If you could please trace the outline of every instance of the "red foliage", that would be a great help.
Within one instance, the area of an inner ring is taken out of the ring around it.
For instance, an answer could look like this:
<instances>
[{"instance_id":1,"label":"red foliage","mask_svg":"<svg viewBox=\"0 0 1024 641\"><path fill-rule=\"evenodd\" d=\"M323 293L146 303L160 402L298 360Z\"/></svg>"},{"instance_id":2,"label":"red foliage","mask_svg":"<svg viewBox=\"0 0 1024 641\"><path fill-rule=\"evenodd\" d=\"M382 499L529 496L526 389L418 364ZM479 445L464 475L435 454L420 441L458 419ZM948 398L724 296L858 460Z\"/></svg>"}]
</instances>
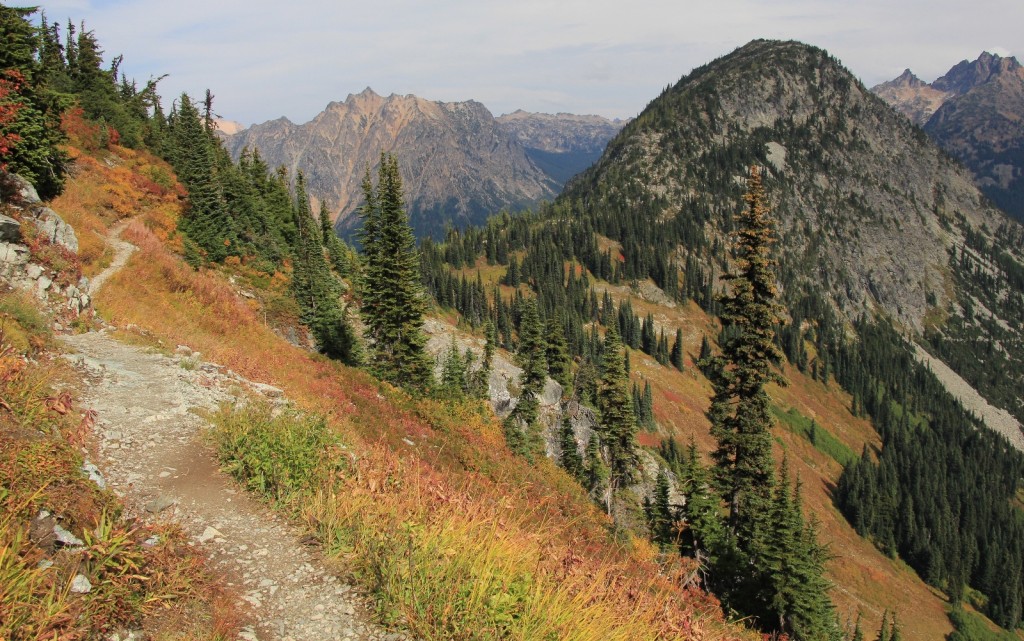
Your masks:
<instances>
[{"instance_id":1,"label":"red foliage","mask_svg":"<svg viewBox=\"0 0 1024 641\"><path fill-rule=\"evenodd\" d=\"M22 138L17 134L6 130L16 120L18 112L25 106L20 93L24 83L24 78L17 69L8 69L0 74L0 169L6 169L6 159L12 149Z\"/></svg>"}]
</instances>

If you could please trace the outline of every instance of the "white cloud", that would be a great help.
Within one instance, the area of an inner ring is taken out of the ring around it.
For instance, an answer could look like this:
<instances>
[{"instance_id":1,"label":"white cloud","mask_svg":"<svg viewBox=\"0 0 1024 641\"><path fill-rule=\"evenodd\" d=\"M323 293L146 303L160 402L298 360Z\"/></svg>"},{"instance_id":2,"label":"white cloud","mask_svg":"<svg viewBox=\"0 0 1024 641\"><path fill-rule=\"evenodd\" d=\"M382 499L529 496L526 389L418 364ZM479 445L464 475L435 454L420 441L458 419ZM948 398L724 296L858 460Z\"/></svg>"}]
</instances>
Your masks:
<instances>
[{"instance_id":1,"label":"white cloud","mask_svg":"<svg viewBox=\"0 0 1024 641\"><path fill-rule=\"evenodd\" d=\"M249 123L285 115L297 122L308 120L330 102L370 86L382 93L411 93L438 100L478 99L497 114L515 110L566 111L628 116L637 114L662 88L693 68L758 37L796 39L827 48L870 85L895 76L907 66L929 81L960 60L974 57L997 41L1000 55L1022 50L1024 6L1019 0L985 0L973 3L950 0L868 0L857 3L834 0L725 0L609 2L605 0L522 0L518 2L479 0L398 0L322 2L313 0L275 1L56 0L41 2L51 20L85 20L109 54L124 53L123 71L139 80L168 72L160 88L167 99L185 90L198 96L209 86L217 97L216 108L223 116Z\"/></svg>"}]
</instances>

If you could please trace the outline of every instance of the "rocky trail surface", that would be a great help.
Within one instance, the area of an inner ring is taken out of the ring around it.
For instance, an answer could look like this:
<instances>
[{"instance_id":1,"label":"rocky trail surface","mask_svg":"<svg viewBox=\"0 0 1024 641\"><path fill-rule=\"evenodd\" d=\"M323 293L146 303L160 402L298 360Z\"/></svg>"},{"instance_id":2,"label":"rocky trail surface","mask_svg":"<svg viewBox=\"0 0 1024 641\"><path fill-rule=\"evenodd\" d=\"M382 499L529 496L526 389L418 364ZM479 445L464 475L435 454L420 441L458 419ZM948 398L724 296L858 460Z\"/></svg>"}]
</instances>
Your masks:
<instances>
[{"instance_id":1,"label":"rocky trail surface","mask_svg":"<svg viewBox=\"0 0 1024 641\"><path fill-rule=\"evenodd\" d=\"M173 357L116 341L107 329L64 338L70 359L82 373L83 403L96 412L95 437L96 462L108 486L125 499L129 514L151 521L177 521L204 550L214 571L222 573L230 590L237 594L246 624L238 636L246 641L399 640L406 636L380 628L370 620L365 600L332 569L316 547L303 544L304 532L245 493L218 468L213 448L202 438L207 423L201 416L204 410L215 410L221 402L234 402L248 388L280 400L281 390L250 382L218 366L201 362L199 355L182 346ZM132 246L112 238L118 254L111 269L123 264ZM93 280L93 291L107 279L104 273Z\"/></svg>"}]
</instances>

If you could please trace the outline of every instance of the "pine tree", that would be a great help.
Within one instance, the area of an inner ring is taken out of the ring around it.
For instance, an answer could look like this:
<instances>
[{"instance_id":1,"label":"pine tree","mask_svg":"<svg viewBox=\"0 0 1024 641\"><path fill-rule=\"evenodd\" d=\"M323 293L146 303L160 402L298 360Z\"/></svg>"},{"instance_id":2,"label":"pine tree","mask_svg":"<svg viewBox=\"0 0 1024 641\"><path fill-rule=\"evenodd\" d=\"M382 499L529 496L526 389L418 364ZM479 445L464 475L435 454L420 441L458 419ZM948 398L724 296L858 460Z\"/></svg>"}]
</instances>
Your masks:
<instances>
[{"instance_id":1,"label":"pine tree","mask_svg":"<svg viewBox=\"0 0 1024 641\"><path fill-rule=\"evenodd\" d=\"M773 223L767 208L759 168L752 166L745 199L746 206L736 219L738 229L733 249L737 257L736 271L725 276L732 289L723 300L722 320L724 325L722 356L709 358L709 376L715 392L707 414L718 445L714 454L717 484L730 509L730 530L738 537L741 548L752 543L758 521L767 513L773 481L769 404L765 384L780 378L772 371L773 361L782 356L774 341L774 327L779 322L776 299L777 293L771 247L774 241Z\"/></svg>"},{"instance_id":2,"label":"pine tree","mask_svg":"<svg viewBox=\"0 0 1024 641\"><path fill-rule=\"evenodd\" d=\"M764 578L756 582L764 591L761 599L778 620L778 630L788 633L795 639L814 639L833 638L839 634L833 606L827 595L830 586L824 575L824 565L828 555L827 550L818 543L814 525L805 525L802 514L800 484L798 480L794 494L790 494L788 463L784 458L781 473L769 513L768 534L764 537L761 567Z\"/></svg>"},{"instance_id":3,"label":"pine tree","mask_svg":"<svg viewBox=\"0 0 1024 641\"><path fill-rule=\"evenodd\" d=\"M569 412L567 408L563 411L563 415L559 434L560 456L560 464L570 475L578 480L583 481L583 474L584 470L583 461L579 451Z\"/></svg>"},{"instance_id":4,"label":"pine tree","mask_svg":"<svg viewBox=\"0 0 1024 641\"><path fill-rule=\"evenodd\" d=\"M346 317L346 311L339 302L340 285L330 270L324 255L319 227L312 217L303 174L299 172L296 181L294 215L298 233L294 253L292 290L302 312L302 320L311 330L321 351L329 356L350 364L358 364L361 352L354 332Z\"/></svg>"},{"instance_id":5,"label":"pine tree","mask_svg":"<svg viewBox=\"0 0 1024 641\"><path fill-rule=\"evenodd\" d=\"M547 337L546 356L549 375L562 386L563 393L568 394L571 383L571 359L563 327L564 323L560 313L556 312L555 316L547 325Z\"/></svg>"},{"instance_id":6,"label":"pine tree","mask_svg":"<svg viewBox=\"0 0 1024 641\"><path fill-rule=\"evenodd\" d=\"M708 560L712 566L716 565L726 539L725 528L720 509L721 500L711 485L709 471L701 465L695 443L691 441L688 448L684 476L681 480L686 498L683 509L683 515L688 526L681 543L681 551L700 560Z\"/></svg>"},{"instance_id":7,"label":"pine tree","mask_svg":"<svg viewBox=\"0 0 1024 641\"><path fill-rule=\"evenodd\" d=\"M647 518L650 537L652 541L666 548L673 543L674 539L672 528L674 516L670 503L670 488L667 474L664 469L659 469L652 498L648 500Z\"/></svg>"},{"instance_id":8,"label":"pine tree","mask_svg":"<svg viewBox=\"0 0 1024 641\"><path fill-rule=\"evenodd\" d=\"M540 426L538 424L539 400L544 388L547 376L546 345L544 330L537 307L536 300L531 298L523 301L519 338L518 360L523 370L519 380L521 390L518 401L512 412L504 421L504 428L507 441L511 450L532 460L541 450Z\"/></svg>"},{"instance_id":9,"label":"pine tree","mask_svg":"<svg viewBox=\"0 0 1024 641\"><path fill-rule=\"evenodd\" d=\"M464 398L467 390L467 373L465 361L459 350L454 334L451 338L450 346L443 359L440 386L440 391L445 397L458 400Z\"/></svg>"},{"instance_id":10,"label":"pine tree","mask_svg":"<svg viewBox=\"0 0 1024 641\"><path fill-rule=\"evenodd\" d=\"M684 352L682 329L677 327L675 340L672 346L669 358L670 363L679 371L683 371L684 367L683 350Z\"/></svg>"},{"instance_id":11,"label":"pine tree","mask_svg":"<svg viewBox=\"0 0 1024 641\"><path fill-rule=\"evenodd\" d=\"M637 428L630 389L623 354L624 350L614 323L608 329L605 337L601 373L598 385L597 398L601 421L600 427L602 444L607 452L610 475L607 502L609 510L615 491L632 480L636 467L636 436Z\"/></svg>"},{"instance_id":12,"label":"pine tree","mask_svg":"<svg viewBox=\"0 0 1024 641\"><path fill-rule=\"evenodd\" d=\"M180 228L203 252L207 260L218 262L234 252L233 247L238 241L233 224L224 207L215 173L214 142L201 121L199 112L188 95L183 93L172 119L173 125L171 131L173 153L171 159L176 174L188 191L188 206L180 222Z\"/></svg>"},{"instance_id":13,"label":"pine tree","mask_svg":"<svg viewBox=\"0 0 1024 641\"><path fill-rule=\"evenodd\" d=\"M368 168L363 182L364 202L361 212L363 225L360 236L365 256L365 269L360 285L363 319L366 325L367 336L372 343L371 368L380 378L410 389L424 391L432 386L431 366L425 352L426 339L422 331L426 302L420 278L419 257L405 207L402 184L397 162L393 156L382 153L376 187L372 183Z\"/></svg>"}]
</instances>

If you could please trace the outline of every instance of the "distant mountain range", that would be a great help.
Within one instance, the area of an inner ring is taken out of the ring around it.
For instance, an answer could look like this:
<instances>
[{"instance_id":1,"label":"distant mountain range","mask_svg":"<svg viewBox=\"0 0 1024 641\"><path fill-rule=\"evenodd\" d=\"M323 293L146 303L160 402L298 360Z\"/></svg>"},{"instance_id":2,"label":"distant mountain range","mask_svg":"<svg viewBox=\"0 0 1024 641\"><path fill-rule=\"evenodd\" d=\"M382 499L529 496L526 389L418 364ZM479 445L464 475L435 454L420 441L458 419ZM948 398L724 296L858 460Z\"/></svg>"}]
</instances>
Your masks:
<instances>
[{"instance_id":1,"label":"distant mountain range","mask_svg":"<svg viewBox=\"0 0 1024 641\"><path fill-rule=\"evenodd\" d=\"M344 235L349 235L359 226L355 213L363 197L360 187L366 168L376 169L381 151L396 154L403 177L412 225L418 235L441 236L447 226L482 222L486 216L504 209L517 210L554 197L567 179L593 162L623 123L596 116L531 114L520 111L496 119L480 102L436 102L409 95L380 96L369 89L332 104L306 124L298 125L283 117L224 136L227 148L236 159L245 146L257 150L272 167L284 166L293 173L304 171L312 195L326 204L336 218L336 228Z\"/></svg>"},{"instance_id":2,"label":"distant mountain range","mask_svg":"<svg viewBox=\"0 0 1024 641\"><path fill-rule=\"evenodd\" d=\"M949 153L969 167L975 173L977 185L994 203L1019 220L1024 220L1024 92L1024 70L1015 58L984 53L973 62L965 60L952 67L946 74L929 84L919 79L908 69L897 78L874 87L873 91L920 126Z\"/></svg>"}]
</instances>

